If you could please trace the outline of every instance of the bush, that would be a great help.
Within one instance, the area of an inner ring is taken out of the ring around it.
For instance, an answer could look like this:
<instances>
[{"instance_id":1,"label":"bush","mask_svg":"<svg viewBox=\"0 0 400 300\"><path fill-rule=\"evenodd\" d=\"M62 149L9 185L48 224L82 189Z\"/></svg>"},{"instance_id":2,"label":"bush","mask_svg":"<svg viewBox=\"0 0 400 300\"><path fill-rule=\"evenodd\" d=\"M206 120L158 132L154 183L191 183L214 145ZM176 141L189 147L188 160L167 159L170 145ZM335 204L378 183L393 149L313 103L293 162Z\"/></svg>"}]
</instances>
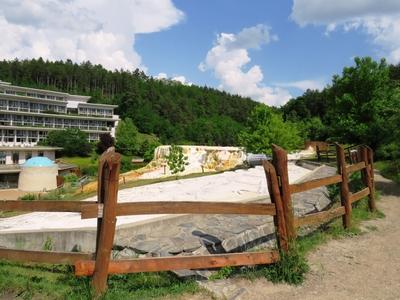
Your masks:
<instances>
[{"instance_id":1,"label":"bush","mask_svg":"<svg viewBox=\"0 0 400 300\"><path fill-rule=\"evenodd\" d=\"M143 156L144 160L144 161L148 162L154 159L154 152L156 148L161 144L157 142L150 142L144 141L141 146L140 149L140 154Z\"/></svg>"},{"instance_id":2,"label":"bush","mask_svg":"<svg viewBox=\"0 0 400 300\"><path fill-rule=\"evenodd\" d=\"M77 175L73 173L70 173L66 175L62 178L64 178L64 182L68 182L72 183L73 181L73 183L77 182L79 178L78 177Z\"/></svg>"},{"instance_id":3,"label":"bush","mask_svg":"<svg viewBox=\"0 0 400 300\"><path fill-rule=\"evenodd\" d=\"M20 200L29 201L37 200L35 199L37 198L35 194L31 193L29 193L25 195L21 197L20 196Z\"/></svg>"},{"instance_id":4,"label":"bush","mask_svg":"<svg viewBox=\"0 0 400 300\"><path fill-rule=\"evenodd\" d=\"M104 133L99 135L99 141L96 145L96 153L100 155L101 154L107 150L110 147L114 146L114 138L109 134L111 133Z\"/></svg>"},{"instance_id":5,"label":"bush","mask_svg":"<svg viewBox=\"0 0 400 300\"><path fill-rule=\"evenodd\" d=\"M88 166L82 167L81 170L82 175L90 176L95 177L93 176L97 176L98 172L98 166L96 165L90 165Z\"/></svg>"},{"instance_id":6,"label":"bush","mask_svg":"<svg viewBox=\"0 0 400 300\"><path fill-rule=\"evenodd\" d=\"M133 169L134 167L133 163L132 162L132 157L128 156L121 156L121 165L120 172L122 173L127 172Z\"/></svg>"}]
</instances>

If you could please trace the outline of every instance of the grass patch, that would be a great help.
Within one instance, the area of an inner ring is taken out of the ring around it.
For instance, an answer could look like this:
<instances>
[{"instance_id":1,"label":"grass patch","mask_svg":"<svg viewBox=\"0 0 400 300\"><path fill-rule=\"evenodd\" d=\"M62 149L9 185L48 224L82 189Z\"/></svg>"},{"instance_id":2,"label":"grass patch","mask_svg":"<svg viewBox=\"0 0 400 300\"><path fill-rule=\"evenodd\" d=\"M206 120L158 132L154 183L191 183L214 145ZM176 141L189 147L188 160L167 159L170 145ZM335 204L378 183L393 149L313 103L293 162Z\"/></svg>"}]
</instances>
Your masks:
<instances>
[{"instance_id":1,"label":"grass patch","mask_svg":"<svg viewBox=\"0 0 400 300\"><path fill-rule=\"evenodd\" d=\"M0 295L11 295L23 299L77 299L88 300L93 299L93 293L90 282L90 278L86 277L75 277L71 266L22 264L0 261ZM166 272L160 272L158 273L142 273L123 275L114 275L109 277L108 283L109 287L107 293L100 299L152 299L162 297L185 294L194 294L200 290L197 284L194 281L178 279L174 274Z\"/></svg>"}]
</instances>

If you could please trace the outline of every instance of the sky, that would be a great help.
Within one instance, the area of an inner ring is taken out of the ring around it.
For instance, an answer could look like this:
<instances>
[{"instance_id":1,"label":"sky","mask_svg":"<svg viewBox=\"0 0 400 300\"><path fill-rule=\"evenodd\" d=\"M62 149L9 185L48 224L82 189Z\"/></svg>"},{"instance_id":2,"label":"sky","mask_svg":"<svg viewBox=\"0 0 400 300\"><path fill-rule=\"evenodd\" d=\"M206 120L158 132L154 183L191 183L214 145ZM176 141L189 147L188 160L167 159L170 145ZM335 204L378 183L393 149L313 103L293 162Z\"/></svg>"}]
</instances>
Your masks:
<instances>
[{"instance_id":1,"label":"sky","mask_svg":"<svg viewBox=\"0 0 400 300\"><path fill-rule=\"evenodd\" d=\"M375 59L386 58L389 63L398 64L400 60L400 0L281 0L52 0L0 0L0 59L44 58L50 60L70 59L75 62L90 61L111 70L118 69L133 70L140 67L147 74L160 79L167 78L186 84L206 85L244 96L269 105L280 106L293 97L300 95L307 89L321 89L331 82L332 75L340 73L344 66L352 65L355 56L370 56Z\"/></svg>"}]
</instances>

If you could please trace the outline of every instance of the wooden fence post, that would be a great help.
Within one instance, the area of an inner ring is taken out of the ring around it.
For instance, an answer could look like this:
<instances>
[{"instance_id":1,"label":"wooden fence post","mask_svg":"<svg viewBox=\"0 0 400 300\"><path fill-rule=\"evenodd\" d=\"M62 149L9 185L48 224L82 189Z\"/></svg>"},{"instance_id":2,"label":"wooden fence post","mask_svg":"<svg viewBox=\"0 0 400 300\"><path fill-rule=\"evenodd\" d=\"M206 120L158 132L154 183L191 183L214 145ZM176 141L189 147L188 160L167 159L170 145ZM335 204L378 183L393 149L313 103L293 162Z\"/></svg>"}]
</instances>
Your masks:
<instances>
[{"instance_id":1,"label":"wooden fence post","mask_svg":"<svg viewBox=\"0 0 400 300\"><path fill-rule=\"evenodd\" d=\"M280 195L282 200L284 212L286 229L287 237L289 243L296 238L296 230L294 224L294 216L292 206L290 188L289 184L288 167L288 160L286 151L280 147L272 143L273 160L272 161L276 171L280 188Z\"/></svg>"},{"instance_id":2,"label":"wooden fence post","mask_svg":"<svg viewBox=\"0 0 400 300\"><path fill-rule=\"evenodd\" d=\"M319 146L317 145L316 144L316 148L317 160L320 162L321 161L320 150Z\"/></svg>"},{"instance_id":3,"label":"wooden fence post","mask_svg":"<svg viewBox=\"0 0 400 300\"><path fill-rule=\"evenodd\" d=\"M375 192L374 188L373 157L373 153L372 149L366 146L363 146L360 148L361 152L361 161L364 161L366 165L366 168L362 170L363 177L364 184L368 187L369 191L369 196L368 194L369 202L368 200L369 208L372 212L376 210L375 197L374 192Z\"/></svg>"},{"instance_id":4,"label":"wooden fence post","mask_svg":"<svg viewBox=\"0 0 400 300\"><path fill-rule=\"evenodd\" d=\"M107 287L108 268L114 239L116 223L116 215L117 199L120 164L120 154L116 153L113 147L110 147L100 158L99 164L98 185L98 203L103 203L103 213L101 218L98 218L95 267L92 282L96 292L99 295L105 292Z\"/></svg>"},{"instance_id":5,"label":"wooden fence post","mask_svg":"<svg viewBox=\"0 0 400 300\"><path fill-rule=\"evenodd\" d=\"M286 252L288 251L288 243L284 211L282 200L280 195L278 179L276 173L274 166L266 160L264 160L263 165L267 181L268 188L270 196L271 202L275 204L276 210L276 214L274 217L274 223L276 228L277 234L277 240L278 248Z\"/></svg>"},{"instance_id":6,"label":"wooden fence post","mask_svg":"<svg viewBox=\"0 0 400 300\"><path fill-rule=\"evenodd\" d=\"M340 184L340 192L341 204L345 209L345 214L342 218L344 228L348 229L351 225L351 218L352 208L350 200L350 193L348 183L348 175L346 169L346 162L344 150L342 146L337 143L336 144L337 162L337 166L338 172L342 177L342 181Z\"/></svg>"}]
</instances>

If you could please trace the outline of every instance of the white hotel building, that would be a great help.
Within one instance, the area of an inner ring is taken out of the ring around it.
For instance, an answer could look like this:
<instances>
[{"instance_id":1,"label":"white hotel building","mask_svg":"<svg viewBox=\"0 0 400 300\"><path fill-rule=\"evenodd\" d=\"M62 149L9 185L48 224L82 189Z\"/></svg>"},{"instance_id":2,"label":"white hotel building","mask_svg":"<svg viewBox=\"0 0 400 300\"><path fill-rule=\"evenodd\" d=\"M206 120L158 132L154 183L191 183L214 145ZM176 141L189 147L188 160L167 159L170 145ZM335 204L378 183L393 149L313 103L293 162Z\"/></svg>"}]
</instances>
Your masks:
<instances>
[{"instance_id":1,"label":"white hotel building","mask_svg":"<svg viewBox=\"0 0 400 300\"><path fill-rule=\"evenodd\" d=\"M6 82L0 81L0 127L1 133L0 146L35 146L37 142L46 138L48 132L55 130L60 130L68 128L78 128L83 131L88 133L88 137L89 141L99 141L99 134L109 132L113 137L115 134L115 128L118 121L118 116L114 114L115 105L87 103L90 97L86 96L71 95L67 93L58 92L15 86Z\"/></svg>"}]
</instances>

